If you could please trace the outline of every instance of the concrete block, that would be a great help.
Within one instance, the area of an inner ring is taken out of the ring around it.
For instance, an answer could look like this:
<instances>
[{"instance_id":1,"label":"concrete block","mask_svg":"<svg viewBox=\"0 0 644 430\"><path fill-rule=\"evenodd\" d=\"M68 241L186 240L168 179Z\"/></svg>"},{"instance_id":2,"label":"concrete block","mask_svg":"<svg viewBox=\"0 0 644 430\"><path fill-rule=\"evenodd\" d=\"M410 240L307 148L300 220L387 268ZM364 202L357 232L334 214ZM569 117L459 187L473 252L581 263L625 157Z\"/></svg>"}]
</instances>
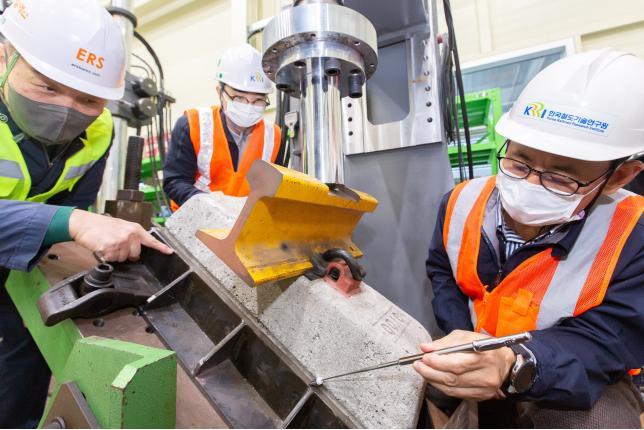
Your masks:
<instances>
[{"instance_id":1,"label":"concrete block","mask_svg":"<svg viewBox=\"0 0 644 430\"><path fill-rule=\"evenodd\" d=\"M199 240L195 236L197 231L204 228L219 229L231 229L247 198L225 196L221 191L216 193L195 195L167 220L166 225L168 230L221 284L227 290L245 307L256 317L275 300L283 290L285 283L267 284L258 289L248 287L244 282Z\"/></svg>"},{"instance_id":2,"label":"concrete block","mask_svg":"<svg viewBox=\"0 0 644 430\"><path fill-rule=\"evenodd\" d=\"M310 281L304 277L294 280L250 288L194 236L200 228L231 228L246 199L215 194L194 196L167 221L167 230L222 284L211 286L217 291L223 288L252 313L279 343L314 376L325 377L392 360L419 352L418 345L431 337L420 324L364 282L359 293L348 298L321 280ZM341 378L325 382L320 389L325 390L362 426L370 428L409 428L415 425L425 387L422 378L409 366L384 369Z\"/></svg>"},{"instance_id":3,"label":"concrete block","mask_svg":"<svg viewBox=\"0 0 644 430\"><path fill-rule=\"evenodd\" d=\"M315 375L322 378L393 360L419 352L418 345L431 339L421 325L375 290L363 283L360 292L354 296L346 297L322 280L310 281L302 276L282 293L260 317L261 321L303 365ZM385 369L343 377L325 382L323 387L346 408L365 428L414 428L424 390L423 380L409 365Z\"/></svg>"}]
</instances>

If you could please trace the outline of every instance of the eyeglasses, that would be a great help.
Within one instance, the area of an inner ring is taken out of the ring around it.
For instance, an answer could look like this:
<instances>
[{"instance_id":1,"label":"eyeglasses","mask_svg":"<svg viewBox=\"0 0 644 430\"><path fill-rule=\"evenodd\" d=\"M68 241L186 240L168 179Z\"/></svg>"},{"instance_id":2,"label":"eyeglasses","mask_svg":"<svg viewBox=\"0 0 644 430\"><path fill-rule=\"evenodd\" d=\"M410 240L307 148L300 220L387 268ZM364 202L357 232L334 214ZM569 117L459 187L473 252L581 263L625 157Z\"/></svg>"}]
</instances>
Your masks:
<instances>
[{"instance_id":1,"label":"eyeglasses","mask_svg":"<svg viewBox=\"0 0 644 430\"><path fill-rule=\"evenodd\" d=\"M499 161L499 168L503 174L511 178L518 179L527 179L533 171L539 176L539 179L542 186L552 193L564 196L569 196L575 194L581 188L586 187L615 170L614 166L601 175L594 179L585 183L562 174L552 172L542 171L535 169L526 163L509 157L501 156L502 150L508 145L509 141L497 152L497 158Z\"/></svg>"},{"instance_id":2,"label":"eyeglasses","mask_svg":"<svg viewBox=\"0 0 644 430\"><path fill-rule=\"evenodd\" d=\"M247 97L239 95L232 95L227 92L226 89L222 89L222 92L231 100L235 102L246 104L262 108L267 108L270 104L268 98L259 99L254 101L249 100Z\"/></svg>"}]
</instances>

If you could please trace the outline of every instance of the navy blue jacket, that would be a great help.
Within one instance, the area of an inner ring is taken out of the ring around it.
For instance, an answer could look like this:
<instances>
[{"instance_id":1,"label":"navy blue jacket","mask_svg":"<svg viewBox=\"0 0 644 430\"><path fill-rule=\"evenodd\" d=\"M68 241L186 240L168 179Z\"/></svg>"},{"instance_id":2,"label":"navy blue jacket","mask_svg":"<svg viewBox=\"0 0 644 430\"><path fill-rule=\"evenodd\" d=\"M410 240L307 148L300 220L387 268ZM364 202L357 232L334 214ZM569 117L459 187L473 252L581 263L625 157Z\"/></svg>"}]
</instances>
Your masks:
<instances>
[{"instance_id":1,"label":"navy blue jacket","mask_svg":"<svg viewBox=\"0 0 644 430\"><path fill-rule=\"evenodd\" d=\"M5 269L28 271L34 266L43 250L43 239L53 216L60 206L70 206L86 209L95 202L102 180L109 149L104 156L88 170L71 191L62 192L49 199L46 204L0 199L0 272ZM46 147L39 142L27 137L18 143L32 180L31 197L51 189L61 174L66 160L83 147L80 136L64 148L58 147ZM15 137L21 132L9 115L7 108L0 101L0 120L5 120Z\"/></svg>"},{"instance_id":2,"label":"navy blue jacket","mask_svg":"<svg viewBox=\"0 0 644 430\"><path fill-rule=\"evenodd\" d=\"M166 195L180 206L184 204L188 199L197 194L202 192L194 186L196 175L198 170L197 161L197 157L190 136L189 120L185 114L178 119L172 132L169 150L164 169L164 174L163 187ZM223 109L220 110L221 119L226 136L230 152L234 170L237 170L239 155L238 157L239 150L237 145L229 130L224 116Z\"/></svg>"},{"instance_id":3,"label":"navy blue jacket","mask_svg":"<svg viewBox=\"0 0 644 430\"><path fill-rule=\"evenodd\" d=\"M617 264L608 289L602 304L576 317L567 318L554 327L533 332L533 340L525 345L534 353L538 363L538 374L535 383L527 393L517 396L517 400L534 400L552 402L569 408L588 409L600 398L605 386L623 378L628 369L641 367L644 363L644 254L644 222L641 218L626 242ZM434 293L433 308L439 327L447 333L457 329L472 331L467 296L463 294L456 284L443 243L443 228L449 192L441 201L438 218L430 245L427 271ZM494 286L525 260L548 247L552 247L554 256L565 257L573 247L586 220L582 220L571 224L563 234L539 243L527 245L516 251L502 267L497 257L498 251L483 231L478 260L478 275L485 285Z\"/></svg>"}]
</instances>

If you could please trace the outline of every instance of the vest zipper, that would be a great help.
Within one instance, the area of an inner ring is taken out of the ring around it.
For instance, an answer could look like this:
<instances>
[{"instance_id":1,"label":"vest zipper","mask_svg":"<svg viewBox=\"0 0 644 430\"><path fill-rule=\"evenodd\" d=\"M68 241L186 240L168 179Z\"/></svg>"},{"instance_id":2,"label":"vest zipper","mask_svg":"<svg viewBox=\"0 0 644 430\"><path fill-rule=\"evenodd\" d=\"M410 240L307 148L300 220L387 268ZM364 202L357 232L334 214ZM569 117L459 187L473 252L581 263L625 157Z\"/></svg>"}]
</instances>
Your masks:
<instances>
[{"instance_id":1,"label":"vest zipper","mask_svg":"<svg viewBox=\"0 0 644 430\"><path fill-rule=\"evenodd\" d=\"M67 150L71 145L74 141L71 141L66 144L65 145L61 151L52 159L50 159L46 146L42 142L38 142L40 143L46 158L48 165L49 169L53 166L54 162L58 160Z\"/></svg>"},{"instance_id":2,"label":"vest zipper","mask_svg":"<svg viewBox=\"0 0 644 430\"><path fill-rule=\"evenodd\" d=\"M496 252L492 244L485 231L482 231L483 238L486 245L492 253L497 267L497 273L494 278L494 288L499 284L503 274L503 268L500 262L499 257Z\"/></svg>"},{"instance_id":3,"label":"vest zipper","mask_svg":"<svg viewBox=\"0 0 644 430\"><path fill-rule=\"evenodd\" d=\"M46 145L45 145L41 142L39 142L43 151L44 155L45 155L48 166L50 168L52 167L53 163L50 159L49 155L47 151Z\"/></svg>"}]
</instances>

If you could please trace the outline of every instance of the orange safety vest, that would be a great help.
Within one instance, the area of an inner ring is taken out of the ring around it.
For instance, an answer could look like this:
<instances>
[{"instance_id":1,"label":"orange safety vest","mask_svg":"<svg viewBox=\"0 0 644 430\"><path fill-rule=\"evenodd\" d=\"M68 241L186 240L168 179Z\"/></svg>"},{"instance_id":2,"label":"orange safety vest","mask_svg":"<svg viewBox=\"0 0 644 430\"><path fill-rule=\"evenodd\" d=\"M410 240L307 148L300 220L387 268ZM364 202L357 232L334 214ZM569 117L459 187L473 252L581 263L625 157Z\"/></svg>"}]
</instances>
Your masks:
<instances>
[{"instance_id":1,"label":"orange safety vest","mask_svg":"<svg viewBox=\"0 0 644 430\"><path fill-rule=\"evenodd\" d=\"M495 223L490 221L494 216L496 197L495 177L479 178L459 184L452 193L447 205L443 233L444 244L456 282L463 293L469 297L471 319L476 331L496 336L515 334L523 331L548 328L555 325L564 318L577 316L602 303L616 265L625 243L644 211L644 198L622 189L612 195L599 197L572 249L564 260L553 257L551 248L542 251L524 261L510 273L491 291L478 277L477 265L482 233L494 234Z\"/></svg>"},{"instance_id":2,"label":"orange safety vest","mask_svg":"<svg viewBox=\"0 0 644 430\"><path fill-rule=\"evenodd\" d=\"M275 162L280 146L281 135L279 127L273 125L268 127L263 120L255 125L241 159L239 160L237 172L234 170L233 163L220 114L221 106L205 107L185 111L189 122L190 137L197 159L198 170L195 179L194 186L204 192L221 191L228 196L247 196L250 190L246 176L253 162L260 159L271 163ZM171 202L172 210L176 211L179 207L175 202Z\"/></svg>"}]
</instances>

